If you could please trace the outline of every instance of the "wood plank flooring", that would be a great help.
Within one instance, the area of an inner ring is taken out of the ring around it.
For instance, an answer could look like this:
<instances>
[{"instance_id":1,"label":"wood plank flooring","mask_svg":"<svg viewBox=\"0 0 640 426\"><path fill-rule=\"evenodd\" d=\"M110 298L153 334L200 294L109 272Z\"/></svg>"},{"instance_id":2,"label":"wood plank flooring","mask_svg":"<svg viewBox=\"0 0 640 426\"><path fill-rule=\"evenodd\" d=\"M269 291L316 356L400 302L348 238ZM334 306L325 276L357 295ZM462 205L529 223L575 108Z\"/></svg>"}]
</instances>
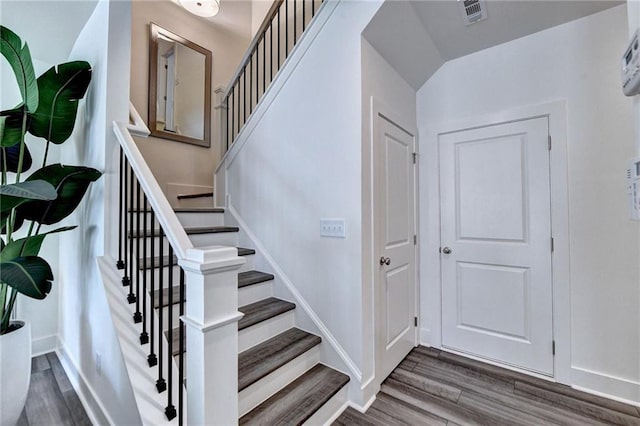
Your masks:
<instances>
[{"instance_id":1,"label":"wood plank flooring","mask_svg":"<svg viewBox=\"0 0 640 426\"><path fill-rule=\"evenodd\" d=\"M55 352L32 358L32 367L30 387L25 407L16 426L50 426L54 425L59 426L90 426L91 423L58 358Z\"/></svg>"},{"instance_id":2,"label":"wood plank flooring","mask_svg":"<svg viewBox=\"0 0 640 426\"><path fill-rule=\"evenodd\" d=\"M337 426L429 425L507 425L511 426L568 425L582 426L595 425L611 425L640 426L640 408L577 391L567 386L550 382L445 352L419 346L412 351L384 382L376 400L364 415L350 407L333 423Z\"/></svg>"}]
</instances>

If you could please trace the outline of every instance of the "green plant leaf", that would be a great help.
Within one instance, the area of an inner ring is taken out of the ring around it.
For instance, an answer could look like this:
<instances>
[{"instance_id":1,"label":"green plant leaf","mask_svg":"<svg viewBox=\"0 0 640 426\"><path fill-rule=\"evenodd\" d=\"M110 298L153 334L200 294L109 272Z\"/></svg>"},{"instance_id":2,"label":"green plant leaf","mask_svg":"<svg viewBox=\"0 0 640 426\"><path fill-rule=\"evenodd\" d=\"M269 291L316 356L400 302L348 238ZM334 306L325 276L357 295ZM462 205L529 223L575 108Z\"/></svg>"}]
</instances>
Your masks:
<instances>
[{"instance_id":1,"label":"green plant leaf","mask_svg":"<svg viewBox=\"0 0 640 426\"><path fill-rule=\"evenodd\" d=\"M17 206L28 200L55 200L58 196L55 187L46 181L38 179L34 179L15 184L0 185L0 211L4 212Z\"/></svg>"},{"instance_id":2,"label":"green plant leaf","mask_svg":"<svg viewBox=\"0 0 640 426\"><path fill-rule=\"evenodd\" d=\"M10 216L11 210L0 212L0 234L5 235L6 233L6 224ZM22 226L25 220L17 215L15 220L13 228L13 232L18 231Z\"/></svg>"},{"instance_id":3,"label":"green plant leaf","mask_svg":"<svg viewBox=\"0 0 640 426\"><path fill-rule=\"evenodd\" d=\"M29 256L25 257L20 257L7 261L0 262L0 281L14 288L22 294L37 299L44 299L51 290L53 277L52 271L48 263L42 258L35 256Z\"/></svg>"},{"instance_id":4,"label":"green plant leaf","mask_svg":"<svg viewBox=\"0 0 640 426\"><path fill-rule=\"evenodd\" d=\"M35 136L42 137L56 144L60 144L66 141L72 133L75 123L78 105L78 101L83 98L91 79L92 72L90 64L84 61L76 61L58 65L49 69L37 79L39 94L39 105L32 118L28 131Z\"/></svg>"},{"instance_id":5,"label":"green plant leaf","mask_svg":"<svg viewBox=\"0 0 640 426\"><path fill-rule=\"evenodd\" d=\"M71 230L76 228L76 226L67 226L69 227L64 227L45 233L9 242L0 253L0 262L8 261L14 258L22 256L37 256L44 240L47 235Z\"/></svg>"},{"instance_id":6,"label":"green plant leaf","mask_svg":"<svg viewBox=\"0 0 640 426\"><path fill-rule=\"evenodd\" d=\"M0 148L0 167L3 167L4 162L4 158L5 152L7 157L6 161L7 163L7 171L17 173L18 169L19 157L20 149L20 145L15 145L8 147L4 148ZM32 158L28 149L27 145L25 143L23 161L21 172L28 171L32 165Z\"/></svg>"},{"instance_id":7,"label":"green plant leaf","mask_svg":"<svg viewBox=\"0 0 640 426\"><path fill-rule=\"evenodd\" d=\"M13 109L0 112L0 146L5 147L13 146L19 144L23 139L23 133L22 128L24 111L23 104ZM28 128L30 121L29 115L27 113L27 128Z\"/></svg>"},{"instance_id":8,"label":"green plant leaf","mask_svg":"<svg viewBox=\"0 0 640 426\"><path fill-rule=\"evenodd\" d=\"M29 112L35 112L38 107L38 87L31 57L27 43L22 42L19 36L4 26L0 26L0 52L8 61L15 75L23 101Z\"/></svg>"},{"instance_id":9,"label":"green plant leaf","mask_svg":"<svg viewBox=\"0 0 640 426\"><path fill-rule=\"evenodd\" d=\"M64 166L60 164L53 164L40 169L33 173L27 180L45 180L54 186L59 197L51 201L30 201L18 206L18 218L32 220L42 224L50 225L56 223L65 218L74 211L82 199L90 183L95 181L101 176L101 172L93 168L77 166Z\"/></svg>"}]
</instances>

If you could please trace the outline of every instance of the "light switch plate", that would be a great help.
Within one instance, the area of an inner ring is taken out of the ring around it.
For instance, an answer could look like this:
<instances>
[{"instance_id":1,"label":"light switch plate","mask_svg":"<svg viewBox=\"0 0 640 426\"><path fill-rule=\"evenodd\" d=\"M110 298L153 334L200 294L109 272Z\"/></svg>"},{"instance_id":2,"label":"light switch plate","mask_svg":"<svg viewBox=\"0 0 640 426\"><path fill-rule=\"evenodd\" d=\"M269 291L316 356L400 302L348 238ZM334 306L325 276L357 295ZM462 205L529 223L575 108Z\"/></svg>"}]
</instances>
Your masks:
<instances>
[{"instance_id":1,"label":"light switch plate","mask_svg":"<svg viewBox=\"0 0 640 426\"><path fill-rule=\"evenodd\" d=\"M344 219L320 219L320 236L325 237L342 238L346 238L346 227Z\"/></svg>"}]
</instances>

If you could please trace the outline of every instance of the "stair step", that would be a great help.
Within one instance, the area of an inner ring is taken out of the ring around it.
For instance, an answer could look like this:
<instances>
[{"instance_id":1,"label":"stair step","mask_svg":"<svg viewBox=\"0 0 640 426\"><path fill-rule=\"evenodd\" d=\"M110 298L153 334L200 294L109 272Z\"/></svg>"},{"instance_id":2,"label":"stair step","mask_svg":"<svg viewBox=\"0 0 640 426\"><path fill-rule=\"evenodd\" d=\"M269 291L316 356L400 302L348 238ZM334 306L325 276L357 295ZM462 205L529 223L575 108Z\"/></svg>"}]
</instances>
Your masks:
<instances>
[{"instance_id":1,"label":"stair step","mask_svg":"<svg viewBox=\"0 0 640 426\"><path fill-rule=\"evenodd\" d=\"M203 192L199 193L181 194L179 194L175 197L179 200L184 199L205 198L213 197L215 193L211 192Z\"/></svg>"},{"instance_id":2,"label":"stair step","mask_svg":"<svg viewBox=\"0 0 640 426\"><path fill-rule=\"evenodd\" d=\"M156 268L160 266L160 256L152 258L147 258L147 269L152 267ZM251 249L238 247L238 256L246 256L255 254L255 250ZM169 256L162 256L162 262L165 267L169 267ZM138 261L139 269L142 270L144 269L144 259L139 259ZM171 266L177 266L178 262L177 256L174 256L172 261Z\"/></svg>"},{"instance_id":3,"label":"stair step","mask_svg":"<svg viewBox=\"0 0 640 426\"><path fill-rule=\"evenodd\" d=\"M177 207L172 210L177 213L224 213L224 208L204 207Z\"/></svg>"},{"instance_id":4,"label":"stair step","mask_svg":"<svg viewBox=\"0 0 640 426\"><path fill-rule=\"evenodd\" d=\"M179 303L180 291L180 286L174 286L170 288L165 288L161 290L155 290L153 296L153 303L154 309L158 309L160 306L160 293L162 290L162 307L169 306L169 293L171 290L173 304Z\"/></svg>"},{"instance_id":5,"label":"stair step","mask_svg":"<svg viewBox=\"0 0 640 426\"><path fill-rule=\"evenodd\" d=\"M350 380L348 376L322 364L318 364L241 418L239 422L240 425L300 425L306 421Z\"/></svg>"},{"instance_id":6,"label":"stair step","mask_svg":"<svg viewBox=\"0 0 640 426\"><path fill-rule=\"evenodd\" d=\"M241 391L289 362L310 349L321 343L321 337L306 332L296 328L292 328L284 332L239 354L238 359L238 390Z\"/></svg>"},{"instance_id":7,"label":"stair step","mask_svg":"<svg viewBox=\"0 0 640 426\"><path fill-rule=\"evenodd\" d=\"M274 275L254 270L243 272L238 274L238 287L240 288L259 283L272 280L275 278Z\"/></svg>"},{"instance_id":8,"label":"stair step","mask_svg":"<svg viewBox=\"0 0 640 426\"><path fill-rule=\"evenodd\" d=\"M238 330L242 330L256 324L269 319L286 312L295 309L296 305L293 303L272 297L241 307L238 310L246 315L238 322Z\"/></svg>"},{"instance_id":9,"label":"stair step","mask_svg":"<svg viewBox=\"0 0 640 426\"><path fill-rule=\"evenodd\" d=\"M184 228L187 235L209 234L212 233L222 233L239 232L239 227L219 226L212 227L194 227ZM148 237L159 237L164 235L159 228L152 230L147 230L146 235ZM130 239L133 235L134 238L139 238L144 236L144 233L137 230L136 231L130 232L128 236Z\"/></svg>"}]
</instances>

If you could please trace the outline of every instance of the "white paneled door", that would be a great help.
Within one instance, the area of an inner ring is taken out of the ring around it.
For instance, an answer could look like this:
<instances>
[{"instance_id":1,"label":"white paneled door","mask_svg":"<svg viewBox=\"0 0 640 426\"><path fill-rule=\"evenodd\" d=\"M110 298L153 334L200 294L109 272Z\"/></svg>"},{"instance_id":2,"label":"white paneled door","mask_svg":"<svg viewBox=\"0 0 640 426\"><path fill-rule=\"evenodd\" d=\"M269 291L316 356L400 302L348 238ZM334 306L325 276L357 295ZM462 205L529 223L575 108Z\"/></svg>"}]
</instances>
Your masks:
<instances>
[{"instance_id":1,"label":"white paneled door","mask_svg":"<svg viewBox=\"0 0 640 426\"><path fill-rule=\"evenodd\" d=\"M376 256L375 263L378 270L375 288L376 312L376 374L380 381L387 377L391 372L414 347L416 340L414 317L416 312L416 283L414 234L415 230L415 182L413 156L415 140L413 136L383 117L379 115L377 145L375 149L376 181L375 187L376 227L375 238Z\"/></svg>"},{"instance_id":2,"label":"white paneled door","mask_svg":"<svg viewBox=\"0 0 640 426\"><path fill-rule=\"evenodd\" d=\"M552 296L549 144L548 118L543 117L439 135L441 203L442 337L444 347L547 375L553 376Z\"/></svg>"}]
</instances>

